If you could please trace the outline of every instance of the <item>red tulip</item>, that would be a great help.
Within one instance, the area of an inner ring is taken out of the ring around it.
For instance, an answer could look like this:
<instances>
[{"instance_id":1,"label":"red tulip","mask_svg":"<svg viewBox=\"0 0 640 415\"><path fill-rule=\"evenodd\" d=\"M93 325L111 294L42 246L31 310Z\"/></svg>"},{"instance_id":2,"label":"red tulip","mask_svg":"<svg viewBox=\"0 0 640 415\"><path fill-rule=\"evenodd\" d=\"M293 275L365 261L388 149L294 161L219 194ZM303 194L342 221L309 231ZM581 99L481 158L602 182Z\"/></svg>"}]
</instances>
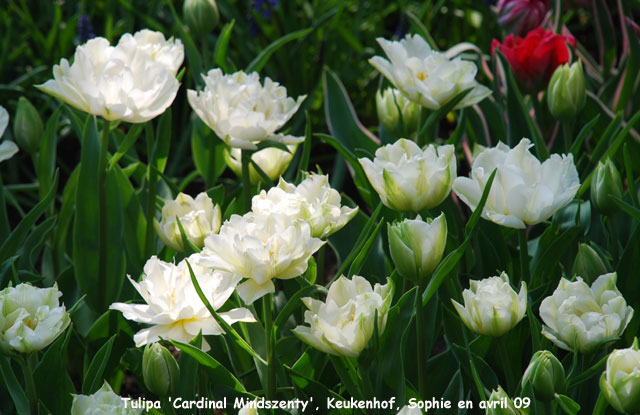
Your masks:
<instances>
[{"instance_id":1,"label":"red tulip","mask_svg":"<svg viewBox=\"0 0 640 415\"><path fill-rule=\"evenodd\" d=\"M539 28L529 32L524 38L517 37L512 34L506 36L502 45L498 40L494 39L491 46L493 55L498 48L508 61L523 92L532 93L540 91L546 87L553 73L558 66L569 62L570 54L568 43L575 47L576 42L572 35L559 35L549 30Z\"/></svg>"},{"instance_id":2,"label":"red tulip","mask_svg":"<svg viewBox=\"0 0 640 415\"><path fill-rule=\"evenodd\" d=\"M548 0L499 0L497 6L498 22L504 28L506 32L521 36L541 25L545 18L548 10Z\"/></svg>"}]
</instances>

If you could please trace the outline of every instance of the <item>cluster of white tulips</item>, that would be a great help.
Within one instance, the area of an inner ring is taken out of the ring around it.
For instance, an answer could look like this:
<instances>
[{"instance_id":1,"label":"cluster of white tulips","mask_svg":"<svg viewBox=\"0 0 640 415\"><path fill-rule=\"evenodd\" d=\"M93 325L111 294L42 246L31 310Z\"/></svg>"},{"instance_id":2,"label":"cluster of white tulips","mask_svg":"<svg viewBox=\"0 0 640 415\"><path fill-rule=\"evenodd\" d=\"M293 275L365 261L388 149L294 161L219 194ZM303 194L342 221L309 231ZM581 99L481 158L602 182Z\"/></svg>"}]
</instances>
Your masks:
<instances>
[{"instance_id":1,"label":"cluster of white tulips","mask_svg":"<svg viewBox=\"0 0 640 415\"><path fill-rule=\"evenodd\" d=\"M281 281L297 278L306 272L313 255L323 247L328 237L343 228L358 212L358 207L343 204L339 193L330 186L328 176L308 172L297 185L281 178L302 138L279 132L297 111L305 97L291 98L284 87L266 77L261 83L258 73L224 74L220 68L203 75L204 90L187 92L192 111L226 144L225 159L230 168L247 183L267 185L260 172L279 183L251 197L249 212L223 220L222 210L205 191L194 197L181 193L165 202L154 224L160 240L175 253L195 252L175 264L153 256L147 260L140 279L128 276L144 303L112 303L110 309L119 311L127 319L144 325L133 337L137 348L167 339L187 343L199 336L224 335L225 331L201 299L198 288L226 324L255 322L260 318L250 310L258 299L271 303ZM385 206L404 218L388 225L389 253L399 275L424 290L441 263L447 249L448 226L445 214L436 211L448 197L459 199L473 211L482 204L481 217L504 227L522 230L545 221L574 199L581 183L572 156L554 154L542 162L529 152L533 144L525 137L512 148L500 142L474 156L469 177L457 177L456 151L454 145L421 145L403 138L377 149L374 159L358 159L367 179ZM144 123L160 115L172 104L180 86L178 73L185 55L180 39L166 39L161 33L144 30L123 36L115 46L98 37L78 47L71 65L65 58L53 70L54 78L38 87L81 111L112 121ZM381 121L396 133L418 129L421 109L438 110L467 90L455 109L477 104L492 92L476 81L476 64L432 50L423 38L415 34L399 41L377 39L389 59L377 56L369 60L395 87L377 95L378 109L389 117ZM383 285L369 282L365 275L340 276L329 286L325 301L304 296L304 323L291 331L304 343L326 354L356 358L367 348L374 333L383 334L396 289L391 278ZM541 333L561 350L589 354L621 336L634 314L618 290L615 272L601 275L589 286L580 275L572 279L556 277L557 289L539 305L539 315L544 323ZM4 352L26 354L46 348L70 325L70 315L60 303L58 287L40 288L24 284L0 290L0 347ZM504 270L498 270L499 275L469 281L469 287L450 300L464 325L476 334L499 338L514 328L531 310L527 293L527 275L520 275L518 293ZM631 348L610 353L600 384L610 404L621 413L640 409L640 353L637 340ZM536 353L522 383L530 382L549 400L564 381L564 370L550 351ZM97 413L138 414L134 409L125 409L107 383L94 396L75 396L72 414ZM18 150L6 142L0 145L0 162ZM0 136L7 124L7 113L0 106ZM507 397L501 387L489 399ZM482 197L493 174L492 184L484 202ZM203 336L202 351L211 349ZM422 313L422 304L416 300L417 314ZM225 307L231 297L236 308ZM262 313L272 313L269 303ZM260 146L273 142L277 147ZM412 413L408 407L399 413Z\"/></svg>"}]
</instances>

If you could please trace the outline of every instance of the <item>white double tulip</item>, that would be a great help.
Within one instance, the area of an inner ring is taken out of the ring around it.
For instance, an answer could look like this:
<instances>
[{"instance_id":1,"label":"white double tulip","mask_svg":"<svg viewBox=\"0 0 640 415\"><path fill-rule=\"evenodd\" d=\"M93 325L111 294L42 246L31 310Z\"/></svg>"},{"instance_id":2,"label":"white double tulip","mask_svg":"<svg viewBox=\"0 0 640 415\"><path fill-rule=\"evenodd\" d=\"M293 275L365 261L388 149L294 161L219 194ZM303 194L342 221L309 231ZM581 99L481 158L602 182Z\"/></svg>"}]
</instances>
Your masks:
<instances>
[{"instance_id":1,"label":"white double tulip","mask_svg":"<svg viewBox=\"0 0 640 415\"><path fill-rule=\"evenodd\" d=\"M137 347L158 341L162 338L184 342L189 342L201 332L205 335L224 335L224 331L215 320L199 297L192 282L187 264L184 260L177 264L167 263L152 255L144 267L144 274L140 283L128 278L147 304L137 304L115 303L111 305L110 309L121 311L125 318L152 326L135 333L134 340ZM197 265L197 253L188 258L200 286L214 310L220 309L232 294L240 278L221 271L202 268ZM244 308L236 308L219 314L227 323L232 324L239 321L246 322L254 322L255 320L250 311ZM203 338L203 351L210 348Z\"/></svg>"},{"instance_id":2,"label":"white double tulip","mask_svg":"<svg viewBox=\"0 0 640 415\"><path fill-rule=\"evenodd\" d=\"M611 406L620 413L636 413L640 412L640 351L637 337L630 348L615 350L607 357L606 368L600 379L600 388L603 394Z\"/></svg>"},{"instance_id":3,"label":"white double tulip","mask_svg":"<svg viewBox=\"0 0 640 415\"><path fill-rule=\"evenodd\" d=\"M5 140L0 143L0 162L9 159L19 151L18 146L12 141ZM9 121L9 115L7 111L4 107L0 106L0 139L1 139L8 125Z\"/></svg>"},{"instance_id":4,"label":"white double tulip","mask_svg":"<svg viewBox=\"0 0 640 415\"><path fill-rule=\"evenodd\" d=\"M509 279L506 273L502 272L500 276L494 276L478 281L470 280L470 288L463 291L464 306L452 299L453 304L465 325L471 330L479 334L496 337L502 336L520 322L525 315L527 302L527 290L525 282L521 282L520 292L516 293L509 283Z\"/></svg>"},{"instance_id":5,"label":"white double tulip","mask_svg":"<svg viewBox=\"0 0 640 415\"><path fill-rule=\"evenodd\" d=\"M626 327L633 316L633 309L626 302L616 287L617 273L608 273L598 277L590 287L579 277L573 282L563 278L552 295L544 299L540 306L540 315L544 323L542 334L559 347L572 352L574 348L583 353L588 353L601 346L603 342L619 337Z\"/></svg>"},{"instance_id":6,"label":"white double tulip","mask_svg":"<svg viewBox=\"0 0 640 415\"><path fill-rule=\"evenodd\" d=\"M428 278L440 262L444 252L447 236L447 224L444 212L436 218L423 221L420 216L413 220L407 219L403 221L389 226L389 247L392 259L400 275L417 283L424 278Z\"/></svg>"},{"instance_id":7,"label":"white double tulip","mask_svg":"<svg viewBox=\"0 0 640 415\"><path fill-rule=\"evenodd\" d=\"M199 259L200 265L232 273L235 278L246 280L237 287L237 292L245 303L250 304L266 294L275 292L274 279L293 279L306 271L309 259L325 242L312 237L309 224L301 220L295 220L283 214L255 215L250 212L242 216L234 215L222 225L220 232L206 238L204 248Z\"/></svg>"},{"instance_id":8,"label":"white double tulip","mask_svg":"<svg viewBox=\"0 0 640 415\"><path fill-rule=\"evenodd\" d=\"M404 39L397 41L390 41L383 38L376 39L390 60L376 55L368 61L377 69L397 88L409 99L431 110L436 110L445 105L463 91L472 88L470 92L457 104L455 108L462 108L477 103L491 94L491 90L476 81L477 67L473 62L463 60L459 57L451 60L443 53L433 51L426 41L418 35L407 35Z\"/></svg>"},{"instance_id":9,"label":"white double tulip","mask_svg":"<svg viewBox=\"0 0 640 415\"><path fill-rule=\"evenodd\" d=\"M254 152L251 156L251 160L274 182L282 176L288 167L294 155L297 145L287 145L288 152L276 147L268 147ZM225 161L227 165L238 177L242 178L241 152L241 148L225 148L224 155ZM266 184L255 169L253 165L249 165L249 171L250 181L253 186L259 183Z\"/></svg>"},{"instance_id":10,"label":"white double tulip","mask_svg":"<svg viewBox=\"0 0 640 415\"><path fill-rule=\"evenodd\" d=\"M453 184L453 190L460 199L472 209L476 208L480 200L486 183L493 170L498 169L482 213L482 217L503 226L522 229L546 220L573 199L580 185L578 174L571 154L562 156L554 154L542 163L529 152L532 143L524 137L517 146L512 149L502 143L483 151L474 159L470 177L458 177Z\"/></svg>"},{"instance_id":11,"label":"white double tulip","mask_svg":"<svg viewBox=\"0 0 640 415\"><path fill-rule=\"evenodd\" d=\"M284 214L293 219L302 219L310 225L312 237L324 239L340 229L353 218L358 209L341 206L341 198L339 193L329 185L329 180L327 175L311 174L297 186L280 179L279 185L252 197L252 211L257 215L267 216L273 214Z\"/></svg>"},{"instance_id":12,"label":"white double tulip","mask_svg":"<svg viewBox=\"0 0 640 415\"><path fill-rule=\"evenodd\" d=\"M53 68L54 79L37 86L41 90L62 100L79 110L111 120L119 120L135 123L145 122L163 113L172 103L177 93L179 85L175 72L182 63L184 55L182 43L178 40L170 39L166 42L162 34L145 30L132 35L124 34L116 46L110 46L108 39L98 37L90 40L76 49L72 65L65 58Z\"/></svg>"},{"instance_id":13,"label":"white double tulip","mask_svg":"<svg viewBox=\"0 0 640 415\"><path fill-rule=\"evenodd\" d=\"M71 410L71 415L141 415L144 408L137 409L132 407L131 403L125 404L126 401L121 397L113 392L109 384L105 381L102 387L95 393L91 395L73 395L73 400Z\"/></svg>"},{"instance_id":14,"label":"white double tulip","mask_svg":"<svg viewBox=\"0 0 640 415\"><path fill-rule=\"evenodd\" d=\"M305 96L299 97L295 100L287 96L286 88L266 77L262 86L257 72L247 74L241 71L225 76L219 68L209 70L207 76L203 75L205 86L203 91L188 90L187 95L189 103L200 119L216 133L219 138L232 147L253 150L257 149L257 143L267 140L288 144L294 144L303 141L305 137L296 137L276 133L297 111Z\"/></svg>"},{"instance_id":15,"label":"white double tulip","mask_svg":"<svg viewBox=\"0 0 640 415\"><path fill-rule=\"evenodd\" d=\"M191 196L183 193L179 193L175 200L166 200L162 210L162 217L160 222L154 221L155 228L162 241L173 250L180 252L184 251L184 245L178 223L178 218L183 228L188 239L192 244L199 248L203 248L205 238L210 235L218 232L221 224L221 210L218 205L214 205L211 199L205 192L201 192L194 200Z\"/></svg>"},{"instance_id":16,"label":"white double tulip","mask_svg":"<svg viewBox=\"0 0 640 415\"><path fill-rule=\"evenodd\" d=\"M41 350L49 345L67 328L71 321L64 305L59 305L59 297L63 296L56 286L48 288L39 288L25 283L12 287L8 287L0 292L0 349L6 352L14 351L21 353L29 353Z\"/></svg>"},{"instance_id":17,"label":"white double tulip","mask_svg":"<svg viewBox=\"0 0 640 415\"><path fill-rule=\"evenodd\" d=\"M385 285L375 284L374 288L365 278L354 275L351 280L341 276L330 286L325 302L308 297L301 299L308 309L305 313L304 318L308 326L301 325L292 330L295 335L303 341L313 347L328 354L357 357L367 346L376 326L379 334L383 333L386 323L388 312L393 295L393 283L388 279Z\"/></svg>"},{"instance_id":18,"label":"white double tulip","mask_svg":"<svg viewBox=\"0 0 640 415\"><path fill-rule=\"evenodd\" d=\"M417 212L421 210L434 207L441 203L450 193L452 183L456 176L456 165L455 150L453 145L446 145L437 147L430 145L424 150L411 140L401 139L394 143L382 147L376 150L374 161L364 158L358 159L369 181L380 197L385 206L395 210Z\"/></svg>"}]
</instances>

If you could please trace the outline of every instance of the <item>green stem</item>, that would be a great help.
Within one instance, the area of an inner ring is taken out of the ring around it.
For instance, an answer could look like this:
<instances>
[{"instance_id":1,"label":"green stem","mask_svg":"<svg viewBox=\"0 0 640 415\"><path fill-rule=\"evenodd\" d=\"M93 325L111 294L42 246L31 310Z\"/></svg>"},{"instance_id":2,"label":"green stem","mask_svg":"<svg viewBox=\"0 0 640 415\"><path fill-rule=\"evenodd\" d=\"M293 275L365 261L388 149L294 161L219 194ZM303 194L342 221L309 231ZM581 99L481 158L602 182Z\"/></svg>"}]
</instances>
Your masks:
<instances>
[{"instance_id":1,"label":"green stem","mask_svg":"<svg viewBox=\"0 0 640 415\"><path fill-rule=\"evenodd\" d=\"M613 264L617 264L619 257L618 241L617 232L615 224L611 218L605 216L604 219L606 223L609 235L610 252L613 260Z\"/></svg>"},{"instance_id":2,"label":"green stem","mask_svg":"<svg viewBox=\"0 0 640 415\"><path fill-rule=\"evenodd\" d=\"M273 294L270 293L262 297L262 309L265 328L266 359L267 365L267 375L265 392L267 400L275 399L276 393L276 372L274 351L273 324L272 308L273 300Z\"/></svg>"},{"instance_id":3,"label":"green stem","mask_svg":"<svg viewBox=\"0 0 640 415\"><path fill-rule=\"evenodd\" d=\"M242 149L241 154L242 191L243 203L245 213L251 209L251 186L249 169L252 152L253 151Z\"/></svg>"},{"instance_id":4,"label":"green stem","mask_svg":"<svg viewBox=\"0 0 640 415\"><path fill-rule=\"evenodd\" d=\"M35 366L35 361L36 357L34 353L30 353L32 354L27 355L25 359L21 360L27 395L29 401L30 413L32 415L38 415L38 399L33 373Z\"/></svg>"},{"instance_id":5,"label":"green stem","mask_svg":"<svg viewBox=\"0 0 640 415\"><path fill-rule=\"evenodd\" d=\"M555 32L559 34L561 33L562 26L561 11L561 7L562 1L560 0L556 0L554 9L555 17Z\"/></svg>"},{"instance_id":6,"label":"green stem","mask_svg":"<svg viewBox=\"0 0 640 415\"><path fill-rule=\"evenodd\" d=\"M564 148L565 152L569 152L570 149L573 142L573 136L574 124L573 119L569 121L565 121L561 122L563 137Z\"/></svg>"},{"instance_id":7,"label":"green stem","mask_svg":"<svg viewBox=\"0 0 640 415\"><path fill-rule=\"evenodd\" d=\"M519 231L519 237L520 259L520 266L521 270L520 281L524 281L528 284L530 283L529 266L529 259L527 239L526 228Z\"/></svg>"},{"instance_id":8,"label":"green stem","mask_svg":"<svg viewBox=\"0 0 640 415\"><path fill-rule=\"evenodd\" d=\"M320 283L320 284L324 284L325 280L325 264L326 248L326 244L323 244L318 251L317 260L317 276L316 281Z\"/></svg>"},{"instance_id":9,"label":"green stem","mask_svg":"<svg viewBox=\"0 0 640 415\"><path fill-rule=\"evenodd\" d=\"M148 173L149 177L147 199L147 204L146 219L147 223L145 241L145 257L147 258L152 255L154 246L154 236L155 203L157 188L157 172L153 165L155 164L155 158L153 157L149 162Z\"/></svg>"},{"instance_id":10,"label":"green stem","mask_svg":"<svg viewBox=\"0 0 640 415\"><path fill-rule=\"evenodd\" d=\"M552 415L554 411L552 410L554 409L553 405L553 401L547 401L544 403L545 413L547 415Z\"/></svg>"},{"instance_id":11,"label":"green stem","mask_svg":"<svg viewBox=\"0 0 640 415\"><path fill-rule=\"evenodd\" d=\"M103 123L103 127L100 146L98 171L99 213L99 242L98 289L101 294L101 299L106 300L106 289L107 249L107 214L106 183L106 168L109 142L110 132L110 121L105 119ZM102 304L101 308L106 309L107 304Z\"/></svg>"},{"instance_id":12,"label":"green stem","mask_svg":"<svg viewBox=\"0 0 640 415\"><path fill-rule=\"evenodd\" d=\"M420 279L418 286L419 288L417 293L415 306L416 312L416 346L418 370L418 393L420 398L425 399L426 397L426 386L427 376L426 372L427 358L428 358L426 350L424 327L424 308L422 304L422 296L426 288L427 278Z\"/></svg>"},{"instance_id":13,"label":"green stem","mask_svg":"<svg viewBox=\"0 0 640 415\"><path fill-rule=\"evenodd\" d=\"M361 361L359 366L360 376L362 387L362 392L365 399L374 399L374 394L373 389L370 377L370 368L371 360L366 359Z\"/></svg>"},{"instance_id":14,"label":"green stem","mask_svg":"<svg viewBox=\"0 0 640 415\"><path fill-rule=\"evenodd\" d=\"M504 340L504 337L499 337L497 340L500 356L501 354L504 367L505 376L507 380L507 387L509 393L514 393L516 386L516 382L513 371L511 366L511 362L509 357L511 354L509 353Z\"/></svg>"}]
</instances>

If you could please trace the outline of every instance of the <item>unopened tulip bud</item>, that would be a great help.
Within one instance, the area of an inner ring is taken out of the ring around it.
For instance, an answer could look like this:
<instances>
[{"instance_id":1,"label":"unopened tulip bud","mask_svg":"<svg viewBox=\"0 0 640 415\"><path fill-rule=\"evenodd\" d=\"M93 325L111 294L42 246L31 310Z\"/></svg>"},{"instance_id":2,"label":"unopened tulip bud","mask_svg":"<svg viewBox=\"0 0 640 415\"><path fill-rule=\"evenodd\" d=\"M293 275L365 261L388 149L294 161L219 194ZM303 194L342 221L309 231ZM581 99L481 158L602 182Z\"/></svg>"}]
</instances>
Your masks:
<instances>
[{"instance_id":1,"label":"unopened tulip bud","mask_svg":"<svg viewBox=\"0 0 640 415\"><path fill-rule=\"evenodd\" d=\"M445 216L442 214L435 219L421 220L420 216L413 220L406 220L389 226L389 245L391 256L401 276L417 283L421 279L429 277L439 263L443 255L447 237L447 225Z\"/></svg>"},{"instance_id":2,"label":"unopened tulip bud","mask_svg":"<svg viewBox=\"0 0 640 415\"><path fill-rule=\"evenodd\" d=\"M204 35L212 31L219 24L219 12L215 0L185 0L183 7L183 14L185 22L191 31L198 35Z\"/></svg>"},{"instance_id":3,"label":"unopened tulip bud","mask_svg":"<svg viewBox=\"0 0 640 415\"><path fill-rule=\"evenodd\" d=\"M44 128L42 119L34 106L24 97L20 97L18 103L14 124L14 135L19 147L30 154L37 152L40 146L40 143Z\"/></svg>"},{"instance_id":4,"label":"unopened tulip bud","mask_svg":"<svg viewBox=\"0 0 640 415\"><path fill-rule=\"evenodd\" d=\"M501 386L499 385L497 390L493 390L489 398L489 402L493 404L487 405L486 415L523 415L525 412L520 409L516 408L513 402Z\"/></svg>"},{"instance_id":5,"label":"unopened tulip bud","mask_svg":"<svg viewBox=\"0 0 640 415\"><path fill-rule=\"evenodd\" d=\"M417 129L420 110L420 105L409 100L398 90L393 88L387 88L382 93L379 89L376 94L376 106L378 118L384 129L390 133L398 137L415 132Z\"/></svg>"},{"instance_id":6,"label":"unopened tulip bud","mask_svg":"<svg viewBox=\"0 0 640 415\"><path fill-rule=\"evenodd\" d=\"M591 186L591 200L599 211L607 215L617 211L617 205L612 201L612 197L622 197L622 182L620 174L614 163L609 158L604 164L599 162L593 175Z\"/></svg>"},{"instance_id":7,"label":"unopened tulip bud","mask_svg":"<svg viewBox=\"0 0 640 415\"><path fill-rule=\"evenodd\" d=\"M558 67L552 75L547 91L547 104L552 115L557 119L563 121L573 119L581 111L585 104L586 100L586 83L583 68L580 60L571 65L565 64Z\"/></svg>"},{"instance_id":8,"label":"unopened tulip bud","mask_svg":"<svg viewBox=\"0 0 640 415\"><path fill-rule=\"evenodd\" d=\"M506 32L520 36L524 36L527 32L540 26L544 20L548 10L548 0L499 0L497 5L498 23L504 28Z\"/></svg>"},{"instance_id":9,"label":"unopened tulip bud","mask_svg":"<svg viewBox=\"0 0 640 415\"><path fill-rule=\"evenodd\" d=\"M600 388L606 399L613 408L619 412L627 414L640 413L640 353L638 341L636 337L631 347L626 349L615 350L609 355L606 365L606 370L602 375L600 379Z\"/></svg>"},{"instance_id":10,"label":"unopened tulip bud","mask_svg":"<svg viewBox=\"0 0 640 415\"><path fill-rule=\"evenodd\" d=\"M590 246L582 242L579 246L577 254L573 265L572 274L582 276L587 283L591 284L599 276L607 273L608 271L604 263L596 251Z\"/></svg>"},{"instance_id":11,"label":"unopened tulip bud","mask_svg":"<svg viewBox=\"0 0 640 415\"><path fill-rule=\"evenodd\" d=\"M174 392L180 377L180 370L177 362L168 349L157 343L147 344L144 350L142 367L143 373L143 377L146 387L153 393L161 397L165 397Z\"/></svg>"},{"instance_id":12,"label":"unopened tulip bud","mask_svg":"<svg viewBox=\"0 0 640 415\"><path fill-rule=\"evenodd\" d=\"M523 376L522 380L523 388L528 382L532 385L536 398L545 401L550 401L554 399L554 394L563 392L565 384L565 372L564 368L558 359L550 352L545 350L535 352Z\"/></svg>"}]
</instances>

